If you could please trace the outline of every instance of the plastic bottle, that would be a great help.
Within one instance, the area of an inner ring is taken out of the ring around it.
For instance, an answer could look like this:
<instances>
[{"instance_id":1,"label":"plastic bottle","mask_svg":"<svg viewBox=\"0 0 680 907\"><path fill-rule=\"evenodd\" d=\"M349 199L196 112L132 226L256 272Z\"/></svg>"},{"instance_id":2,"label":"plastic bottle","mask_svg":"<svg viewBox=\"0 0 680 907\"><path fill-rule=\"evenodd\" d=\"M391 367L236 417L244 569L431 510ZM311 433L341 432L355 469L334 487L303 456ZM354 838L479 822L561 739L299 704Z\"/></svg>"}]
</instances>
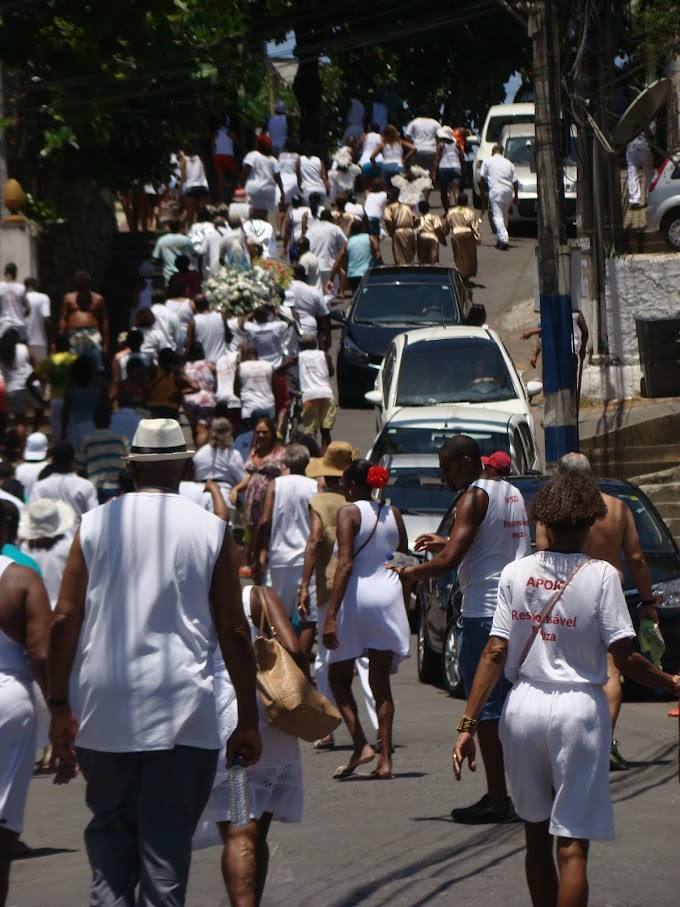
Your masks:
<instances>
[{"instance_id":1,"label":"plastic bottle","mask_svg":"<svg viewBox=\"0 0 680 907\"><path fill-rule=\"evenodd\" d=\"M400 552L392 552L387 555L385 566L389 568L417 566L421 561L416 557L411 555L407 555Z\"/></svg>"},{"instance_id":2,"label":"plastic bottle","mask_svg":"<svg viewBox=\"0 0 680 907\"><path fill-rule=\"evenodd\" d=\"M230 809L230 822L235 827L246 827L251 821L246 768L240 764L239 758L235 757L228 772L228 778Z\"/></svg>"}]
</instances>

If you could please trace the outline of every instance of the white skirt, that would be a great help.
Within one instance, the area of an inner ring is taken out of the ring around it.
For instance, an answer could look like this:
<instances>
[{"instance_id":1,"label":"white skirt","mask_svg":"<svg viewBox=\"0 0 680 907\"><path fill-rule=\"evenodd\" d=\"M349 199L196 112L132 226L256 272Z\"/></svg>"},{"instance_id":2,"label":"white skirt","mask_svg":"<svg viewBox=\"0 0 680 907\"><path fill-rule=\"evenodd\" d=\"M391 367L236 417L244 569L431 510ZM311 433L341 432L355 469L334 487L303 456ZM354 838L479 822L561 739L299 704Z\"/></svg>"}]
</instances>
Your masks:
<instances>
[{"instance_id":1,"label":"white skirt","mask_svg":"<svg viewBox=\"0 0 680 907\"><path fill-rule=\"evenodd\" d=\"M26 801L33 770L36 750L36 720L32 686L30 682L24 682L13 675L0 673L0 823L4 829L18 833L22 831Z\"/></svg>"}]
</instances>

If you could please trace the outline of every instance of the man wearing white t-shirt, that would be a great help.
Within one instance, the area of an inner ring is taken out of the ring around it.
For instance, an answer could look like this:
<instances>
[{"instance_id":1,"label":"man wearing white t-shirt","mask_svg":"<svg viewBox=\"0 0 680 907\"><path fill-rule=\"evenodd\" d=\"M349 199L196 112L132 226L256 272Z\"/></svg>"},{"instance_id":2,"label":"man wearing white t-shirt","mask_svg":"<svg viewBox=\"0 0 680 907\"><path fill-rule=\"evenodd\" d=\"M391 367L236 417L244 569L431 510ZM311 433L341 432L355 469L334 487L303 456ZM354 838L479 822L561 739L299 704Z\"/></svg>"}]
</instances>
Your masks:
<instances>
[{"instance_id":1,"label":"man wearing white t-shirt","mask_svg":"<svg viewBox=\"0 0 680 907\"><path fill-rule=\"evenodd\" d=\"M196 312L193 320L188 323L186 341L186 355L194 343L201 343L206 360L215 363L226 353L226 340L225 321L223 315L219 312L209 310L209 302L206 296L200 293L195 299Z\"/></svg>"},{"instance_id":2,"label":"man wearing white t-shirt","mask_svg":"<svg viewBox=\"0 0 680 907\"><path fill-rule=\"evenodd\" d=\"M166 306L166 293L162 290L155 290L152 295L152 303L151 308L156 320L153 330L163 337L163 348L169 348L178 354L182 353L181 345L182 329L179 317L174 311Z\"/></svg>"},{"instance_id":3,"label":"man wearing white t-shirt","mask_svg":"<svg viewBox=\"0 0 680 907\"><path fill-rule=\"evenodd\" d=\"M17 330L20 342L25 342L27 335L27 321L30 311L26 298L24 285L17 281L17 266L13 263L9 263L5 266L4 278L0 283L0 337L9 329L13 328Z\"/></svg>"},{"instance_id":4,"label":"man wearing white t-shirt","mask_svg":"<svg viewBox=\"0 0 680 907\"><path fill-rule=\"evenodd\" d=\"M37 281L31 277L25 279L26 299L29 306L29 311L27 323L27 344L37 364L47 358L49 346L49 336L51 332L51 309L49 295L37 291Z\"/></svg>"},{"instance_id":5,"label":"man wearing white t-shirt","mask_svg":"<svg viewBox=\"0 0 680 907\"><path fill-rule=\"evenodd\" d=\"M437 144L437 131L441 128L441 124L435 119L422 113L409 123L404 130L405 136L411 140L416 147L416 153L412 163L422 167L430 173L433 173Z\"/></svg>"},{"instance_id":6,"label":"man wearing white t-shirt","mask_svg":"<svg viewBox=\"0 0 680 907\"><path fill-rule=\"evenodd\" d=\"M71 548L54 616L48 658L48 702L52 715L50 736L58 766L56 783L66 783L76 775L78 764L87 784L86 799L94 817L84 833L92 871L91 904L107 905L136 903L182 907L185 901L194 831L212 789L220 747L213 688L212 652L216 638L237 694L239 723L226 748L227 765L237 756L245 766L257 763L260 753L254 655L240 600L237 551L224 522L177 493L192 451L187 449L182 430L174 419L142 420L133 440L130 459L136 489L85 515ZM69 688L77 699L71 709Z\"/></svg>"},{"instance_id":7,"label":"man wearing white t-shirt","mask_svg":"<svg viewBox=\"0 0 680 907\"><path fill-rule=\"evenodd\" d=\"M310 251L309 241L306 237L302 237L297 244L299 255L298 263L303 267L306 273L306 280L308 285L323 296L324 288L321 283L321 272L318 260L314 254Z\"/></svg>"},{"instance_id":8,"label":"man wearing white t-shirt","mask_svg":"<svg viewBox=\"0 0 680 907\"><path fill-rule=\"evenodd\" d=\"M318 260L322 287L326 287L333 266L339 254L347 244L347 238L341 228L332 222L332 213L325 209L320 212L318 220L313 222L307 231L306 236L309 242L310 250Z\"/></svg>"},{"instance_id":9,"label":"man wearing white t-shirt","mask_svg":"<svg viewBox=\"0 0 680 907\"><path fill-rule=\"evenodd\" d=\"M322 455L331 442L331 431L335 425L336 408L330 380L334 373L331 357L327 350L319 350L315 335L304 334L300 341L300 351L298 355L298 366L300 389L302 397L302 419L305 430L314 437L320 432L321 437Z\"/></svg>"},{"instance_id":10,"label":"man wearing white t-shirt","mask_svg":"<svg viewBox=\"0 0 680 907\"><path fill-rule=\"evenodd\" d=\"M518 205L518 181L513 163L504 157L503 145L497 144L492 148L492 157L483 161L480 173L480 187L482 198L488 197L489 211L497 237L496 248L506 251L509 247L508 221L509 211L513 201Z\"/></svg>"},{"instance_id":11,"label":"man wearing white t-shirt","mask_svg":"<svg viewBox=\"0 0 680 907\"><path fill-rule=\"evenodd\" d=\"M304 267L297 265L293 269L294 278L287 292L287 302L294 310L298 317L302 334L323 335L322 347L330 350L331 340L331 331L329 310L321 294L307 284L307 277Z\"/></svg>"},{"instance_id":12,"label":"man wearing white t-shirt","mask_svg":"<svg viewBox=\"0 0 680 907\"><path fill-rule=\"evenodd\" d=\"M421 535L416 540L413 550L438 552L433 559L417 566L396 569L414 582L428 576L446 575L456 569L463 599L459 640L459 658L465 693L469 694L478 663L488 639L497 602L498 582L503 568L509 563L530 553L530 534L525 506L521 493L506 481L481 479L482 465L479 447L474 439L459 434L446 442L440 451L439 460L443 476L450 490L465 491L458 500L454 529L448 540L432 534ZM454 821L469 824L503 823L515 820L515 813L506 788L502 748L498 736L499 721L508 688L501 679L490 695L479 718L479 738L487 780L487 792L477 804L451 811Z\"/></svg>"}]
</instances>

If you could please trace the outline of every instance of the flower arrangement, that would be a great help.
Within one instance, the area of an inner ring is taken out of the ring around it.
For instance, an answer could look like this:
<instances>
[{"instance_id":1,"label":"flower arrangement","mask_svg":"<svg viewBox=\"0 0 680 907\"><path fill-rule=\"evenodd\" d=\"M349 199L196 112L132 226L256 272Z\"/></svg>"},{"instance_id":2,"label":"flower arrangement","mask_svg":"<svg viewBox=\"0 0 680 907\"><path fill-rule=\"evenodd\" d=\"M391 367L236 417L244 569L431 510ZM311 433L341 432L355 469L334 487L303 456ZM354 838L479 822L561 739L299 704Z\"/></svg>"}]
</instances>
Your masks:
<instances>
[{"instance_id":1,"label":"flower arrangement","mask_svg":"<svg viewBox=\"0 0 680 907\"><path fill-rule=\"evenodd\" d=\"M347 146L343 146L334 154L331 169L329 172L329 179L336 184L337 188L347 192L352 191L356 177L360 174L361 169L357 164L353 163L351 150Z\"/></svg>"},{"instance_id":2,"label":"flower arrangement","mask_svg":"<svg viewBox=\"0 0 680 907\"><path fill-rule=\"evenodd\" d=\"M378 466L372 466L368 471L366 480L369 487L376 489L382 489L386 487L389 479L389 473L384 467Z\"/></svg>"},{"instance_id":3,"label":"flower arrangement","mask_svg":"<svg viewBox=\"0 0 680 907\"><path fill-rule=\"evenodd\" d=\"M293 273L292 268L286 265L281 261L273 259L264 259L258 258L253 260L253 266L260 268L265 272L265 279L271 282L273 288L279 287L285 290L290 286L293 278Z\"/></svg>"},{"instance_id":4,"label":"flower arrangement","mask_svg":"<svg viewBox=\"0 0 680 907\"><path fill-rule=\"evenodd\" d=\"M423 190L429 190L433 188L432 180L429 171L417 165L413 165L405 172L392 177L391 182L400 189L400 201L411 206L416 205L420 199Z\"/></svg>"},{"instance_id":5,"label":"flower arrangement","mask_svg":"<svg viewBox=\"0 0 680 907\"><path fill-rule=\"evenodd\" d=\"M224 265L217 274L206 281L203 286L204 292L214 310L221 311L236 317L243 317L263 305L279 305L279 298L275 290L275 285L268 273L261 265L254 264L245 268L233 265Z\"/></svg>"}]
</instances>

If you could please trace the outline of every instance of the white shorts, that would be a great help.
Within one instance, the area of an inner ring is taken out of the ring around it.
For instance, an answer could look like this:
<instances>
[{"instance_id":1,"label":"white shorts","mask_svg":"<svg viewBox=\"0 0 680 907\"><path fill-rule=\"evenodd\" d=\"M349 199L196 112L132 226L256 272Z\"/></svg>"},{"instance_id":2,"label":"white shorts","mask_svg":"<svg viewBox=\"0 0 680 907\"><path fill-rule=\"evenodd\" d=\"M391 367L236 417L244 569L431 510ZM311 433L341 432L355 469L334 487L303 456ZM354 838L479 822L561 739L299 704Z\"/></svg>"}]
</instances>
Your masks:
<instances>
[{"instance_id":1,"label":"white shorts","mask_svg":"<svg viewBox=\"0 0 680 907\"><path fill-rule=\"evenodd\" d=\"M270 587L281 597L287 616L291 620L297 608L298 602L298 589L302 576L303 564L295 566L269 566ZM310 596L309 613L305 622L316 623L318 618L316 599L315 579L313 575L309 586Z\"/></svg>"},{"instance_id":2,"label":"white shorts","mask_svg":"<svg viewBox=\"0 0 680 907\"><path fill-rule=\"evenodd\" d=\"M609 755L611 739L611 718L603 689L589 685L548 685L519 681L509 693L500 722L499 733L516 813L526 822L536 823L550 819L549 830L552 835L591 840L608 840L615 837L609 782Z\"/></svg>"},{"instance_id":3,"label":"white shorts","mask_svg":"<svg viewBox=\"0 0 680 907\"><path fill-rule=\"evenodd\" d=\"M26 684L12 675L0 673L0 826L16 833L22 832L25 807L36 755L36 727L34 701L30 681Z\"/></svg>"}]
</instances>

